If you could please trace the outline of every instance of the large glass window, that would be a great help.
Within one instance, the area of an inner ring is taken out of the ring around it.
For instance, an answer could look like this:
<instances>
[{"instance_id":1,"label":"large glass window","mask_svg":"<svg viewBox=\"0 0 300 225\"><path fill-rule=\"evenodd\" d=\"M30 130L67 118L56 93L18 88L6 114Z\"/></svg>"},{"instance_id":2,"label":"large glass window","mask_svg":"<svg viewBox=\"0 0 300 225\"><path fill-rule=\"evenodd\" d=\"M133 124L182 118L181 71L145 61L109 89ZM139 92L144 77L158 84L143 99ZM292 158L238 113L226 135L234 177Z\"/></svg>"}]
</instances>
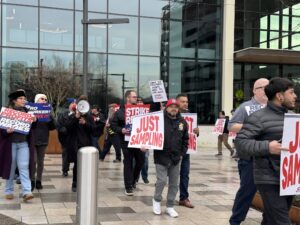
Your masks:
<instances>
[{"instance_id":1,"label":"large glass window","mask_svg":"<svg viewBox=\"0 0 300 225\"><path fill-rule=\"evenodd\" d=\"M41 48L49 49L53 49L72 50L73 48L73 12L71 11L60 10L48 9L41 9L40 12L41 17L40 20L40 44Z\"/></svg>"},{"instance_id":2,"label":"large glass window","mask_svg":"<svg viewBox=\"0 0 300 225\"><path fill-rule=\"evenodd\" d=\"M157 19L140 18L140 54L147 55L154 55L159 56L160 54L160 47L163 40L161 39L163 38L162 31L161 20Z\"/></svg>"},{"instance_id":3,"label":"large glass window","mask_svg":"<svg viewBox=\"0 0 300 225\"><path fill-rule=\"evenodd\" d=\"M15 4L30 5L36 5L38 4L38 0L2 0L3 3L10 3Z\"/></svg>"},{"instance_id":4,"label":"large glass window","mask_svg":"<svg viewBox=\"0 0 300 225\"><path fill-rule=\"evenodd\" d=\"M131 15L138 15L138 12L139 0L109 0L109 13L113 13ZM150 0L146 0L148 1Z\"/></svg>"},{"instance_id":5,"label":"large glass window","mask_svg":"<svg viewBox=\"0 0 300 225\"><path fill-rule=\"evenodd\" d=\"M40 6L45 6L49 7L60 8L73 9L74 7L74 1L72 0L50 0L52 1L46 0L40 0Z\"/></svg>"},{"instance_id":6,"label":"large glass window","mask_svg":"<svg viewBox=\"0 0 300 225\"><path fill-rule=\"evenodd\" d=\"M139 94L142 98L147 99L145 98L151 99L151 94L149 86L149 81L154 80L160 80L160 59L156 57L140 57L140 62L139 81Z\"/></svg>"},{"instance_id":7,"label":"large glass window","mask_svg":"<svg viewBox=\"0 0 300 225\"><path fill-rule=\"evenodd\" d=\"M38 9L33 7L3 5L3 12L2 16L3 26L3 36L1 33L3 40L3 46L21 47L25 47L38 48Z\"/></svg>"},{"instance_id":8,"label":"large glass window","mask_svg":"<svg viewBox=\"0 0 300 225\"><path fill-rule=\"evenodd\" d=\"M154 0L140 0L140 15L142 16L157 17L161 18L164 10L169 7L169 3L168 1Z\"/></svg>"},{"instance_id":9,"label":"large glass window","mask_svg":"<svg viewBox=\"0 0 300 225\"><path fill-rule=\"evenodd\" d=\"M88 41L89 51L94 52L106 52L106 36L107 25L101 24L93 24L88 26ZM75 50L83 51L83 26L81 22L82 18L82 12L76 12L75 35ZM101 19L106 18L106 14L94 13L89 13L89 18L97 19Z\"/></svg>"},{"instance_id":10,"label":"large glass window","mask_svg":"<svg viewBox=\"0 0 300 225\"><path fill-rule=\"evenodd\" d=\"M107 0L89 0L88 10L90 11L97 12L106 12L107 10ZM83 8L83 0L75 0L76 9L82 10Z\"/></svg>"},{"instance_id":11,"label":"large glass window","mask_svg":"<svg viewBox=\"0 0 300 225\"><path fill-rule=\"evenodd\" d=\"M43 66L46 66L52 69L58 70L62 71L67 70L71 72L73 71L73 54L72 52L54 51L40 51L40 59L42 60L43 64ZM58 66L60 67L56 68L54 68Z\"/></svg>"},{"instance_id":12,"label":"large glass window","mask_svg":"<svg viewBox=\"0 0 300 225\"><path fill-rule=\"evenodd\" d=\"M138 19L134 17L129 17L130 22L128 23L130 24L114 24L109 26L108 33L109 43L109 47L108 49L109 53L116 53L133 54L137 54L138 40ZM111 16L110 18L117 18L112 16Z\"/></svg>"},{"instance_id":13,"label":"large glass window","mask_svg":"<svg viewBox=\"0 0 300 225\"><path fill-rule=\"evenodd\" d=\"M109 55L108 58L108 88L109 86L108 93L108 103L113 103L111 102L114 98L114 100L119 99L119 100L123 99L123 95L126 90L131 89L137 89L137 57L135 56L127 56L113 55ZM122 89L122 81L124 75L124 86Z\"/></svg>"}]
</instances>

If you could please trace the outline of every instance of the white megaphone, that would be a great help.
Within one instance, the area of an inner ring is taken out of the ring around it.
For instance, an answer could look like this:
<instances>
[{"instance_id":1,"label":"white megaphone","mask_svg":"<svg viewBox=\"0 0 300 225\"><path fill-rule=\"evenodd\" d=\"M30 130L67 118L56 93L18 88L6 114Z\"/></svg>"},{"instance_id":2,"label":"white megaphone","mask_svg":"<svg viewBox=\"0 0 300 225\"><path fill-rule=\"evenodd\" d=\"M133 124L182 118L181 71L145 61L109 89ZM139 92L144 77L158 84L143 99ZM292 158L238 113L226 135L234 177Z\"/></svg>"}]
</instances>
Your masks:
<instances>
[{"instance_id":1,"label":"white megaphone","mask_svg":"<svg viewBox=\"0 0 300 225\"><path fill-rule=\"evenodd\" d=\"M83 115L89 112L90 108L90 104L85 100L80 100L77 104L77 111Z\"/></svg>"}]
</instances>

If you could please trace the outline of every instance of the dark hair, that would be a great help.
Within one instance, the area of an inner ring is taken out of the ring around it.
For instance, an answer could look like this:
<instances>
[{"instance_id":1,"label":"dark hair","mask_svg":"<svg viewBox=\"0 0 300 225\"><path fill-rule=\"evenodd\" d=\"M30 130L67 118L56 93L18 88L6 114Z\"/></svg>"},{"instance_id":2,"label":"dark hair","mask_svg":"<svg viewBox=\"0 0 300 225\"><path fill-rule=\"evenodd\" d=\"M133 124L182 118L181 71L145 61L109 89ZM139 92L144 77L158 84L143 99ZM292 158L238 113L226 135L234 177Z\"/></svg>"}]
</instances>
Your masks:
<instances>
[{"instance_id":1,"label":"dark hair","mask_svg":"<svg viewBox=\"0 0 300 225\"><path fill-rule=\"evenodd\" d=\"M294 87L294 86L293 82L286 78L274 77L276 78L272 78L269 83L265 88L265 93L268 98L268 100L273 100L276 95L276 93L280 92L284 92L289 89Z\"/></svg>"},{"instance_id":2,"label":"dark hair","mask_svg":"<svg viewBox=\"0 0 300 225\"><path fill-rule=\"evenodd\" d=\"M133 90L127 90L125 93L125 98L130 97L128 96L132 93L130 92L136 92Z\"/></svg>"},{"instance_id":3,"label":"dark hair","mask_svg":"<svg viewBox=\"0 0 300 225\"><path fill-rule=\"evenodd\" d=\"M92 106L91 109L98 109L96 110L100 111L100 106L96 104Z\"/></svg>"},{"instance_id":4,"label":"dark hair","mask_svg":"<svg viewBox=\"0 0 300 225\"><path fill-rule=\"evenodd\" d=\"M233 109L232 108L231 113L234 113L235 111L235 109Z\"/></svg>"},{"instance_id":5,"label":"dark hair","mask_svg":"<svg viewBox=\"0 0 300 225\"><path fill-rule=\"evenodd\" d=\"M76 103L77 103L82 100L84 100L88 101L88 97L85 95L81 95L76 99Z\"/></svg>"},{"instance_id":6,"label":"dark hair","mask_svg":"<svg viewBox=\"0 0 300 225\"><path fill-rule=\"evenodd\" d=\"M220 113L225 116L225 112L223 110L218 113Z\"/></svg>"},{"instance_id":7,"label":"dark hair","mask_svg":"<svg viewBox=\"0 0 300 225\"><path fill-rule=\"evenodd\" d=\"M187 94L183 93L181 93L176 96L176 100L177 100L181 97L185 97L188 98Z\"/></svg>"}]
</instances>

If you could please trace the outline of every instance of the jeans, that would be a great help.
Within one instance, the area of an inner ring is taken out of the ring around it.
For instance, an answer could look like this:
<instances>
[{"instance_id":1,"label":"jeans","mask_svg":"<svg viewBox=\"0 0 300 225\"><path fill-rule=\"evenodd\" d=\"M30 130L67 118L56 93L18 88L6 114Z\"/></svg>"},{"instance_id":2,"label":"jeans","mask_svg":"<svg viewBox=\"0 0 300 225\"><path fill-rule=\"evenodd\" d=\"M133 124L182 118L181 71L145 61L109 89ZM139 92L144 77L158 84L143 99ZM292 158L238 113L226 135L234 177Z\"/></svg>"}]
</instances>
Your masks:
<instances>
[{"instance_id":1,"label":"jeans","mask_svg":"<svg viewBox=\"0 0 300 225\"><path fill-rule=\"evenodd\" d=\"M238 162L238 166L240 178L240 187L237 193L235 198L234 203L232 210L232 215L229 221L231 225L240 225L242 221L244 221L248 212L254 196L256 192L256 187L254 183L253 170L253 161L251 160L246 160L240 159Z\"/></svg>"},{"instance_id":2,"label":"jeans","mask_svg":"<svg viewBox=\"0 0 300 225\"><path fill-rule=\"evenodd\" d=\"M101 151L101 149L99 145L99 142L98 141L100 137L96 137L92 136L91 138L92 142L92 146L96 148L100 151Z\"/></svg>"},{"instance_id":3,"label":"jeans","mask_svg":"<svg viewBox=\"0 0 300 225\"><path fill-rule=\"evenodd\" d=\"M141 171L141 175L143 180L147 180L148 178L148 174L149 158L149 150L145 152L145 159L144 164Z\"/></svg>"},{"instance_id":4,"label":"jeans","mask_svg":"<svg viewBox=\"0 0 300 225\"><path fill-rule=\"evenodd\" d=\"M180 197L179 195L180 201L182 201L188 199L189 195L188 190L189 181L190 163L190 156L189 154L185 154L182 159L181 163L180 174Z\"/></svg>"},{"instance_id":5,"label":"jeans","mask_svg":"<svg viewBox=\"0 0 300 225\"><path fill-rule=\"evenodd\" d=\"M162 193L167 182L168 180L168 186L167 201L166 206L172 208L174 205L174 203L178 189L179 170L180 162L176 165L172 165L168 167L163 165L157 164L155 164L156 168L156 174L157 180L155 186L154 200L158 202L161 202L162 198Z\"/></svg>"},{"instance_id":6,"label":"jeans","mask_svg":"<svg viewBox=\"0 0 300 225\"><path fill-rule=\"evenodd\" d=\"M36 148L34 156L34 166L31 172L31 176L30 177L32 181L38 180L36 181L42 181L42 175L44 167L44 159L46 151L47 145L35 145ZM37 174L35 178L35 176L36 172Z\"/></svg>"},{"instance_id":7,"label":"jeans","mask_svg":"<svg viewBox=\"0 0 300 225\"><path fill-rule=\"evenodd\" d=\"M26 142L22 142L20 143L12 143L12 160L11 165L10 176L8 180L6 182L5 190L5 194L13 194L14 190L14 178L16 167L17 165L19 171L22 189L22 193L23 195L30 194L31 192L31 181L29 177L29 150L28 143Z\"/></svg>"}]
</instances>

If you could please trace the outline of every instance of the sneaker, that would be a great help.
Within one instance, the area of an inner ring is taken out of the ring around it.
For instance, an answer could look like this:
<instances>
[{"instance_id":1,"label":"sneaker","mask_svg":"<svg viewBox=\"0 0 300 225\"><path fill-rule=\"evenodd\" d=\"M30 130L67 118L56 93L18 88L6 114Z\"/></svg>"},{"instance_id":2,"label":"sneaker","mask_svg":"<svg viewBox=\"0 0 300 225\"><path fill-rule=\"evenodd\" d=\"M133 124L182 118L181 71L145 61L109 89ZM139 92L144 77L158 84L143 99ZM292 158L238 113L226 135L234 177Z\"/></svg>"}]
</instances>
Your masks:
<instances>
[{"instance_id":1,"label":"sneaker","mask_svg":"<svg viewBox=\"0 0 300 225\"><path fill-rule=\"evenodd\" d=\"M167 207L166 210L166 215L167 213L170 217L174 218L178 217L178 213L173 209L175 208L171 208Z\"/></svg>"},{"instance_id":2,"label":"sneaker","mask_svg":"<svg viewBox=\"0 0 300 225\"><path fill-rule=\"evenodd\" d=\"M63 172L63 176L66 177L68 176L68 172L66 171L67 172Z\"/></svg>"},{"instance_id":3,"label":"sneaker","mask_svg":"<svg viewBox=\"0 0 300 225\"><path fill-rule=\"evenodd\" d=\"M145 182L143 183L148 184L149 182L150 181L146 178L142 180Z\"/></svg>"},{"instance_id":4,"label":"sneaker","mask_svg":"<svg viewBox=\"0 0 300 225\"><path fill-rule=\"evenodd\" d=\"M230 156L232 157L234 155L235 151L233 150L230 151Z\"/></svg>"},{"instance_id":5,"label":"sneaker","mask_svg":"<svg viewBox=\"0 0 300 225\"><path fill-rule=\"evenodd\" d=\"M34 190L35 186L35 181L31 181L31 192Z\"/></svg>"},{"instance_id":6,"label":"sneaker","mask_svg":"<svg viewBox=\"0 0 300 225\"><path fill-rule=\"evenodd\" d=\"M128 188L126 189L125 190L125 194L128 196L133 196L133 189L132 188Z\"/></svg>"},{"instance_id":7,"label":"sneaker","mask_svg":"<svg viewBox=\"0 0 300 225\"><path fill-rule=\"evenodd\" d=\"M120 163L122 161L117 159L112 161L114 162L112 163Z\"/></svg>"},{"instance_id":8,"label":"sneaker","mask_svg":"<svg viewBox=\"0 0 300 225\"><path fill-rule=\"evenodd\" d=\"M76 192L77 190L77 183L74 183L73 181L72 185L72 189L71 187L72 192Z\"/></svg>"},{"instance_id":9,"label":"sneaker","mask_svg":"<svg viewBox=\"0 0 300 225\"><path fill-rule=\"evenodd\" d=\"M21 184L21 182L20 177L17 177L16 180L16 184Z\"/></svg>"},{"instance_id":10,"label":"sneaker","mask_svg":"<svg viewBox=\"0 0 300 225\"><path fill-rule=\"evenodd\" d=\"M43 189L43 187L41 181L38 181L37 179L36 183L36 187L35 185L36 189L41 190L39 189Z\"/></svg>"},{"instance_id":11,"label":"sneaker","mask_svg":"<svg viewBox=\"0 0 300 225\"><path fill-rule=\"evenodd\" d=\"M134 184L133 182L132 188L135 189L136 189L137 183L136 181Z\"/></svg>"},{"instance_id":12,"label":"sneaker","mask_svg":"<svg viewBox=\"0 0 300 225\"><path fill-rule=\"evenodd\" d=\"M34 198L34 195L31 193L23 195L23 201L26 202Z\"/></svg>"},{"instance_id":13,"label":"sneaker","mask_svg":"<svg viewBox=\"0 0 300 225\"><path fill-rule=\"evenodd\" d=\"M5 195L5 198L8 200L12 200L14 197L14 195L12 194L9 194Z\"/></svg>"},{"instance_id":14,"label":"sneaker","mask_svg":"<svg viewBox=\"0 0 300 225\"><path fill-rule=\"evenodd\" d=\"M215 154L216 157L222 156L222 153L217 153L219 154Z\"/></svg>"},{"instance_id":15,"label":"sneaker","mask_svg":"<svg viewBox=\"0 0 300 225\"><path fill-rule=\"evenodd\" d=\"M160 215L161 213L161 203L156 201L153 199L152 198L153 208L153 213L156 215Z\"/></svg>"}]
</instances>

